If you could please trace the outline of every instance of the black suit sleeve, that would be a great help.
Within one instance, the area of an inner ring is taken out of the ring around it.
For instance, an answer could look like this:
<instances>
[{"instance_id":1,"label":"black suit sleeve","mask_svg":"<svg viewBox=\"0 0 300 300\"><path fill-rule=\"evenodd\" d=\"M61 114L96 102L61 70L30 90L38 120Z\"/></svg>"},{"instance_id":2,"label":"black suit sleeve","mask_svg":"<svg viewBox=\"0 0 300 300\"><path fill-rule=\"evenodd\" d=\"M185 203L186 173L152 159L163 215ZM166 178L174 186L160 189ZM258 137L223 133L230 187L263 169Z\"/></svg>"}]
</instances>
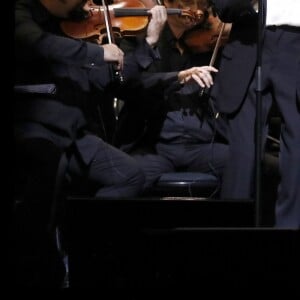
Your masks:
<instances>
[{"instance_id":1,"label":"black suit sleeve","mask_svg":"<svg viewBox=\"0 0 300 300\"><path fill-rule=\"evenodd\" d=\"M253 8L250 0L213 0L214 3L216 11L221 20L228 23L237 22L246 15L252 15L256 14L255 10Z\"/></svg>"}]
</instances>

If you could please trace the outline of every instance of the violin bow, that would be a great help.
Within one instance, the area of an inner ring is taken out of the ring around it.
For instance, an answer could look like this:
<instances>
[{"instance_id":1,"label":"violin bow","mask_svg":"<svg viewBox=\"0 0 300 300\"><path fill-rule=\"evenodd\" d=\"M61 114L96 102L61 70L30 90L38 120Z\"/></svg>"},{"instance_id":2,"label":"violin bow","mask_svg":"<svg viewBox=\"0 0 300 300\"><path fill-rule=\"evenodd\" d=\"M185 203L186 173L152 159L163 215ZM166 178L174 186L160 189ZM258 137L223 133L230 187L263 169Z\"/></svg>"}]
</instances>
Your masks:
<instances>
[{"instance_id":1,"label":"violin bow","mask_svg":"<svg viewBox=\"0 0 300 300\"><path fill-rule=\"evenodd\" d=\"M210 61L209 66L213 66L215 62L218 52L220 46L221 40L222 35L225 28L225 24L226 23L222 22L220 31L214 48ZM206 93L208 89L206 88L202 88L199 94L200 98L201 97Z\"/></svg>"},{"instance_id":2,"label":"violin bow","mask_svg":"<svg viewBox=\"0 0 300 300\"><path fill-rule=\"evenodd\" d=\"M105 23L107 34L108 43L111 44L115 44L115 39L113 34L111 18L110 19L109 7L107 4L106 0L101 0L102 2L103 12ZM120 84L124 82L124 79L120 71L114 69L114 78L116 78Z\"/></svg>"},{"instance_id":3,"label":"violin bow","mask_svg":"<svg viewBox=\"0 0 300 300\"><path fill-rule=\"evenodd\" d=\"M219 47L220 47L221 39L221 38L223 34L223 32L225 28L225 24L226 23L222 22L221 28L215 45L212 55L209 65L209 66L213 66L215 62Z\"/></svg>"},{"instance_id":4,"label":"violin bow","mask_svg":"<svg viewBox=\"0 0 300 300\"><path fill-rule=\"evenodd\" d=\"M109 12L109 8L107 4L106 0L101 0L102 2L102 4L104 19L107 32L107 36L109 44L115 43L114 36L112 30L112 25Z\"/></svg>"}]
</instances>

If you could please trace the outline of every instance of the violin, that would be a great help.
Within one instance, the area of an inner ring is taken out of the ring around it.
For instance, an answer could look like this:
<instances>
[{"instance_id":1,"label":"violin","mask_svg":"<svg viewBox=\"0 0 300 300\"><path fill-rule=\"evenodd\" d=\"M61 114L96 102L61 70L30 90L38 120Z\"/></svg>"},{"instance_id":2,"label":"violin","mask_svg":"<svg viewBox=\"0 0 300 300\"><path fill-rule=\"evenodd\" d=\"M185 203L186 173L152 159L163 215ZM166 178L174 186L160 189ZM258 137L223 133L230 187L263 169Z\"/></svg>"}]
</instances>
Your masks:
<instances>
[{"instance_id":1,"label":"violin","mask_svg":"<svg viewBox=\"0 0 300 300\"><path fill-rule=\"evenodd\" d=\"M130 36L134 36L144 31L149 22L149 9L152 7L147 7L144 2L137 0L117 0L114 4L108 5L109 14L111 21L113 33L117 37ZM86 39L96 36L101 45L104 36L106 36L106 27L104 13L105 7L98 5L96 5L91 1L89 3L89 13L86 19L79 21L64 20L60 25L63 32L68 36L79 39ZM198 19L201 17L190 10L179 9L175 8L167 8L167 14L172 15L182 15L192 20L196 24Z\"/></svg>"},{"instance_id":2,"label":"violin","mask_svg":"<svg viewBox=\"0 0 300 300\"><path fill-rule=\"evenodd\" d=\"M207 21L204 25L200 24L201 27L195 27L190 30L186 31L182 37L184 43L193 53L197 53L212 52L211 58L208 66L214 66L218 53L219 48L224 45L227 41L229 37L231 28L231 23L225 23L221 21L217 15L215 15L210 9ZM201 88L199 95L203 102L207 102L209 97L209 88ZM216 119L218 116L216 114Z\"/></svg>"},{"instance_id":3,"label":"violin","mask_svg":"<svg viewBox=\"0 0 300 300\"><path fill-rule=\"evenodd\" d=\"M182 38L183 43L194 53L200 53L209 52L213 51L216 45L218 39L219 37L219 42L218 47L225 45L228 40L230 33L231 27L231 23L224 23L220 20L218 16L213 14L214 13L210 12L205 26L201 23L199 27L196 26L185 32Z\"/></svg>"}]
</instances>

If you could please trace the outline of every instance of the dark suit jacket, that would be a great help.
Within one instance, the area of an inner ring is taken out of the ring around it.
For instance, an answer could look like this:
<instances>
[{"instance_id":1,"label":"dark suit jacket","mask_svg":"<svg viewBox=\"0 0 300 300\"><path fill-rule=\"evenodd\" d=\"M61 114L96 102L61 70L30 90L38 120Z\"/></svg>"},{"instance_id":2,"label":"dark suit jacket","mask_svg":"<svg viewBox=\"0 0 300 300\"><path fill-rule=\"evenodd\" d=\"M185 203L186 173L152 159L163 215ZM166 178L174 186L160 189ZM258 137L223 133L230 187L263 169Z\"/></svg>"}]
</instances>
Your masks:
<instances>
[{"instance_id":1,"label":"dark suit jacket","mask_svg":"<svg viewBox=\"0 0 300 300\"><path fill-rule=\"evenodd\" d=\"M183 86L179 84L177 75L179 71L195 66L208 65L209 61L211 57L211 53L193 53L187 48L181 55L176 46L176 39L167 23L161 34L157 47L158 47L161 58L153 64L134 82L135 86L132 90L134 94L128 92L124 97L125 103L119 116L115 138L115 145L122 148L125 152L131 152L141 147L154 151L156 143L161 136L169 141L175 136L180 137L180 134L182 118L178 115L178 122L175 118L168 122L168 129L163 128L169 112L179 112L185 109L189 111L190 119L187 115L184 122L186 126L189 126L189 135L200 143L210 141L214 133L214 124L207 125L213 120L206 115L204 119L201 110L202 110L199 99L199 86L195 83ZM130 43L134 44L134 40L130 41L123 41L123 47L126 52L131 48ZM198 115L198 120L193 116ZM203 126L203 122L208 126Z\"/></svg>"},{"instance_id":2,"label":"dark suit jacket","mask_svg":"<svg viewBox=\"0 0 300 300\"><path fill-rule=\"evenodd\" d=\"M229 41L224 47L218 73L215 78L214 85L211 92L212 97L216 100L217 106L220 112L229 113L233 112L239 107L245 96L251 79L255 71L257 47L257 31L258 17L250 3L250 0L214 0L218 15L223 22L233 23Z\"/></svg>"},{"instance_id":3,"label":"dark suit jacket","mask_svg":"<svg viewBox=\"0 0 300 300\"><path fill-rule=\"evenodd\" d=\"M57 89L55 95L33 95L29 96L16 95L16 103L15 124L17 139L39 137L48 139L60 147L65 148L73 141L80 138L88 132L101 135L103 126L99 112L100 104L108 101L106 91L112 80L111 75L111 66L104 61L104 49L98 45L65 36L60 27L61 20L53 16L41 5L40 1L32 0L18 0L15 9L15 42L16 66L15 83L19 85L51 83L55 84ZM125 58L123 75L126 80L136 77L142 68L147 67L155 58L156 53L144 42ZM87 162L92 158L94 153L98 150L94 145L93 138L84 140L89 146L81 145L83 159ZM108 115L105 111L103 115Z\"/></svg>"}]
</instances>

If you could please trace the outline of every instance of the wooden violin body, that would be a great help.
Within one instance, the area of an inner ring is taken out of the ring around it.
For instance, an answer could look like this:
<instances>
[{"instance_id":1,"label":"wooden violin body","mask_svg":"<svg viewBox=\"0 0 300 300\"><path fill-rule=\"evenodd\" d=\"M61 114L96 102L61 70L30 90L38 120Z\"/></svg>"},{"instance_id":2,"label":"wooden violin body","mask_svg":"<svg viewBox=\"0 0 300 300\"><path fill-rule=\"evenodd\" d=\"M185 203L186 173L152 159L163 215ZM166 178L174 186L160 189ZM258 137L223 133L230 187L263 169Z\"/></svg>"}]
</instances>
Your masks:
<instances>
[{"instance_id":1,"label":"wooden violin body","mask_svg":"<svg viewBox=\"0 0 300 300\"><path fill-rule=\"evenodd\" d=\"M144 31L149 22L149 9L155 5L151 0L118 0L113 3L115 4L108 5L108 9L112 25L113 32L116 37L129 36L134 36ZM101 44L106 32L106 27L104 15L104 7L95 5L91 0L89 3L89 15L86 19L79 21L74 21L66 20L61 23L61 30L67 35L74 38L85 39L93 37L97 37L97 38ZM168 8L167 10L167 14L175 14L179 15L183 14L187 17L194 18L193 12L180 9Z\"/></svg>"},{"instance_id":2,"label":"wooden violin body","mask_svg":"<svg viewBox=\"0 0 300 300\"><path fill-rule=\"evenodd\" d=\"M192 52L197 53L209 52L213 51L219 36L223 24L217 15L216 17L211 13L210 13L207 20L206 26L198 28L193 28L190 30L185 32L182 38L183 42ZM231 28L231 23L226 23L220 37L220 46L224 45L228 40Z\"/></svg>"},{"instance_id":3,"label":"wooden violin body","mask_svg":"<svg viewBox=\"0 0 300 300\"><path fill-rule=\"evenodd\" d=\"M92 5L94 6L90 6L89 15L87 19L80 21L70 21L68 20L61 23L61 28L65 34L74 38L83 39L89 38L95 36L99 37L100 40L102 40L102 35L105 34L106 29L102 6ZM141 31L146 27L148 23L148 19L147 15L142 16L138 18L133 18L128 16L120 17L115 17L115 12L125 7L128 8L132 7L137 8L145 8L144 4L138 0L128 0L119 2L109 5L109 11L111 18L112 22L112 26L114 33L127 35L131 35L136 34Z\"/></svg>"}]
</instances>

